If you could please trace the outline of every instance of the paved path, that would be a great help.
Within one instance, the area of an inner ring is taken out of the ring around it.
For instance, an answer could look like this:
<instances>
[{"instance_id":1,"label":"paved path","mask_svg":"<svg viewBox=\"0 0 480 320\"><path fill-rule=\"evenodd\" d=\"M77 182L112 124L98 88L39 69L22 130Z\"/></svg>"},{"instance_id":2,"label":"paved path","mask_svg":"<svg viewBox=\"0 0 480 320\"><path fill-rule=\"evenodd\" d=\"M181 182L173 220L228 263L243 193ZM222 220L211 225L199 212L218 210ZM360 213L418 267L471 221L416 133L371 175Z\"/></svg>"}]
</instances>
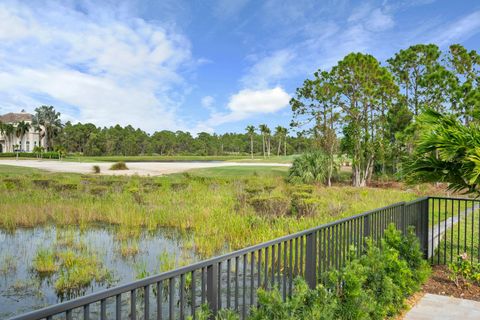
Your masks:
<instances>
[{"instance_id":1,"label":"paved path","mask_svg":"<svg viewBox=\"0 0 480 320\"><path fill-rule=\"evenodd\" d=\"M434 254L435 250L440 243L446 231L448 231L454 225L460 221L467 218L469 214L473 213L480 208L480 203L474 203L473 207L467 208L460 213L460 217L456 215L438 223L434 226L430 228L428 237L429 241L428 251L428 257L430 257ZM433 247L432 244L432 231L433 233Z\"/></svg>"},{"instance_id":2,"label":"paved path","mask_svg":"<svg viewBox=\"0 0 480 320\"><path fill-rule=\"evenodd\" d=\"M480 319L480 302L432 294L427 294L405 315L404 320L476 320Z\"/></svg>"},{"instance_id":3,"label":"paved path","mask_svg":"<svg viewBox=\"0 0 480 320\"><path fill-rule=\"evenodd\" d=\"M97 164L101 170L101 174L114 175L133 175L133 174L154 176L187 171L193 169L218 167L235 166L290 166L290 164L272 163L267 163L263 162L259 163L231 162L128 162L127 166L130 170L114 171L108 169L114 162L73 162L53 160L0 160L0 165L9 165L35 168L55 172L92 173L92 167Z\"/></svg>"}]
</instances>

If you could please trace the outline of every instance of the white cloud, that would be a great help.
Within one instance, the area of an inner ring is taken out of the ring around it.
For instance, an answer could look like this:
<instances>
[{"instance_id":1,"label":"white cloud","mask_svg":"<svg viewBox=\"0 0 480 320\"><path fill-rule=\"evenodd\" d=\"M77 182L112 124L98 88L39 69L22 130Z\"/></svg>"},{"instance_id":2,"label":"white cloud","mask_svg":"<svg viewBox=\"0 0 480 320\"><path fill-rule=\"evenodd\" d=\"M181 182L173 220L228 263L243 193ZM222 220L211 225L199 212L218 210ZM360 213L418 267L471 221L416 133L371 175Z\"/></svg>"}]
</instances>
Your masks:
<instances>
[{"instance_id":1,"label":"white cloud","mask_svg":"<svg viewBox=\"0 0 480 320\"><path fill-rule=\"evenodd\" d=\"M365 21L365 25L368 30L375 31L383 31L392 28L394 25L394 21L392 16L386 13L382 10L379 8L373 10Z\"/></svg>"},{"instance_id":2,"label":"white cloud","mask_svg":"<svg viewBox=\"0 0 480 320\"><path fill-rule=\"evenodd\" d=\"M114 7L102 8L102 4L86 2L84 10L78 11L75 6L48 2L33 2L28 5L15 1L8 1L0 3L0 89L2 101L0 112L17 111L19 104L30 110L47 101L55 106L69 119L77 119L83 122L90 121L100 125L129 124L150 131L165 129L186 128L185 124L177 115L180 97L186 86L180 70L192 64L189 41L182 35L171 29L133 17L127 17L125 8L120 5Z\"/></svg>"},{"instance_id":3,"label":"white cloud","mask_svg":"<svg viewBox=\"0 0 480 320\"><path fill-rule=\"evenodd\" d=\"M215 98L211 96L206 96L201 99L201 103L203 107L207 108L207 109L212 107L215 102Z\"/></svg>"},{"instance_id":4,"label":"white cloud","mask_svg":"<svg viewBox=\"0 0 480 320\"><path fill-rule=\"evenodd\" d=\"M434 37L433 41L441 46L448 45L456 42L463 41L480 32L480 10L478 10L450 24L451 25L444 26L438 31Z\"/></svg>"},{"instance_id":5,"label":"white cloud","mask_svg":"<svg viewBox=\"0 0 480 320\"><path fill-rule=\"evenodd\" d=\"M289 70L287 68L288 64L295 58L295 54L290 50L284 49L282 50L276 51L269 55L257 60L249 69L246 75L242 77L241 81L244 86L251 88L264 88L270 86L272 83L284 78L288 74Z\"/></svg>"},{"instance_id":6,"label":"white cloud","mask_svg":"<svg viewBox=\"0 0 480 320\"><path fill-rule=\"evenodd\" d=\"M276 87L272 89L260 90L255 90L245 89L240 91L232 96L228 104L228 108L233 112L238 113L273 113L283 108L289 104L290 97L281 87Z\"/></svg>"},{"instance_id":7,"label":"white cloud","mask_svg":"<svg viewBox=\"0 0 480 320\"><path fill-rule=\"evenodd\" d=\"M214 6L214 14L219 18L227 19L237 14L248 4L249 0L217 0Z\"/></svg>"},{"instance_id":8,"label":"white cloud","mask_svg":"<svg viewBox=\"0 0 480 320\"><path fill-rule=\"evenodd\" d=\"M245 89L231 96L227 105L229 112L227 113L213 113L209 120L205 124L205 126L214 126L226 123L238 121L250 118L259 115L271 114L279 111L289 105L290 97L281 87L277 87L270 89L259 90Z\"/></svg>"}]
</instances>

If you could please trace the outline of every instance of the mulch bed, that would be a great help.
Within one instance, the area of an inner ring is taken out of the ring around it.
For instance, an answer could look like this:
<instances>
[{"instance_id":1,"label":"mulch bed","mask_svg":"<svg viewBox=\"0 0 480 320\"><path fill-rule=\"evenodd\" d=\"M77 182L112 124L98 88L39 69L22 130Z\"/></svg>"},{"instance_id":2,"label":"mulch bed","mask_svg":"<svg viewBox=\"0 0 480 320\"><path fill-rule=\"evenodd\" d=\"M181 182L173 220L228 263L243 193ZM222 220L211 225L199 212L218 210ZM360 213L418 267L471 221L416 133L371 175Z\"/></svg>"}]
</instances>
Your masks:
<instances>
[{"instance_id":1,"label":"mulch bed","mask_svg":"<svg viewBox=\"0 0 480 320\"><path fill-rule=\"evenodd\" d=\"M480 286L472 284L462 284L458 288L453 281L449 279L449 272L446 266L434 266L432 269L432 274L429 280L424 284L423 288L423 292L428 293L449 296L471 300L480 301Z\"/></svg>"}]
</instances>

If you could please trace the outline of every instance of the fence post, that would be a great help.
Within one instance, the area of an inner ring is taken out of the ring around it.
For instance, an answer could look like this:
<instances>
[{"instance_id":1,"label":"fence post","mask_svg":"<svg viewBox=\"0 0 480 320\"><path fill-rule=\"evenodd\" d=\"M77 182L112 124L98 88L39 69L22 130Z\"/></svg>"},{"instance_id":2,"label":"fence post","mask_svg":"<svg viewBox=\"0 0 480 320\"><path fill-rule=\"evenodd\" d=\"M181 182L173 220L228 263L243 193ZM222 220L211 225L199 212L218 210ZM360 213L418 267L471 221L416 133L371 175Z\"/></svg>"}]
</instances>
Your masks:
<instances>
[{"instance_id":1,"label":"fence post","mask_svg":"<svg viewBox=\"0 0 480 320\"><path fill-rule=\"evenodd\" d=\"M363 220L364 224L364 232L363 237L366 238L371 236L370 221L370 215L365 215Z\"/></svg>"},{"instance_id":2,"label":"fence post","mask_svg":"<svg viewBox=\"0 0 480 320\"><path fill-rule=\"evenodd\" d=\"M422 222L421 229L422 231L420 240L424 257L426 259L428 259L429 253L429 198L427 198L422 202L421 213L421 224Z\"/></svg>"},{"instance_id":3,"label":"fence post","mask_svg":"<svg viewBox=\"0 0 480 320\"><path fill-rule=\"evenodd\" d=\"M405 204L404 201L401 205L401 228L403 235L406 235L407 233L406 219L405 214L406 214L405 209Z\"/></svg>"},{"instance_id":4,"label":"fence post","mask_svg":"<svg viewBox=\"0 0 480 320\"><path fill-rule=\"evenodd\" d=\"M311 289L315 288L317 284L317 280L316 278L317 274L316 265L316 232L312 232L306 236L306 249L305 272L305 278L307 283Z\"/></svg>"},{"instance_id":5,"label":"fence post","mask_svg":"<svg viewBox=\"0 0 480 320\"><path fill-rule=\"evenodd\" d=\"M213 264L207 267L207 301L210 308L214 316L217 314L218 308L218 263L213 263Z\"/></svg>"}]
</instances>

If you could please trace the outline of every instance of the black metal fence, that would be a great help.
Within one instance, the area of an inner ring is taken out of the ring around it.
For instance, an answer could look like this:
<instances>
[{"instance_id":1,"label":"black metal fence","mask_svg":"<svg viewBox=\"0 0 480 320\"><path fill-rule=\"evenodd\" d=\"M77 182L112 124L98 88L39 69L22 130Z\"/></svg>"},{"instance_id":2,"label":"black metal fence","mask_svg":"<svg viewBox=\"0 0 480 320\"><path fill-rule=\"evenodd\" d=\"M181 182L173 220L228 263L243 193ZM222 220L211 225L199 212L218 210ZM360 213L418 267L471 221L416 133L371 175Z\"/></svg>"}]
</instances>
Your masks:
<instances>
[{"instance_id":1,"label":"black metal fence","mask_svg":"<svg viewBox=\"0 0 480 320\"><path fill-rule=\"evenodd\" d=\"M408 203L402 202L300 232L181 268L39 310L12 318L17 320L46 319L158 319L185 319L189 316L195 317L195 313L202 304L208 304L213 313L222 308L229 308L237 311L243 320L251 306L256 305L256 292L258 288L278 288L285 299L292 292L293 280L296 276L303 276L311 287L315 286L319 275L326 271L343 266L352 245L359 256L365 243L365 238L369 237L376 241L382 239L384 231L389 224L393 223L405 233L409 226L413 226L425 257L436 263L451 261L454 254L462 253L468 248L474 258L474 246L479 259L478 238L480 227L480 220L476 211L480 206L475 200L424 197ZM447 225L458 226L459 233L454 235L456 229ZM474 231L474 218L478 225Z\"/></svg>"}]
</instances>

